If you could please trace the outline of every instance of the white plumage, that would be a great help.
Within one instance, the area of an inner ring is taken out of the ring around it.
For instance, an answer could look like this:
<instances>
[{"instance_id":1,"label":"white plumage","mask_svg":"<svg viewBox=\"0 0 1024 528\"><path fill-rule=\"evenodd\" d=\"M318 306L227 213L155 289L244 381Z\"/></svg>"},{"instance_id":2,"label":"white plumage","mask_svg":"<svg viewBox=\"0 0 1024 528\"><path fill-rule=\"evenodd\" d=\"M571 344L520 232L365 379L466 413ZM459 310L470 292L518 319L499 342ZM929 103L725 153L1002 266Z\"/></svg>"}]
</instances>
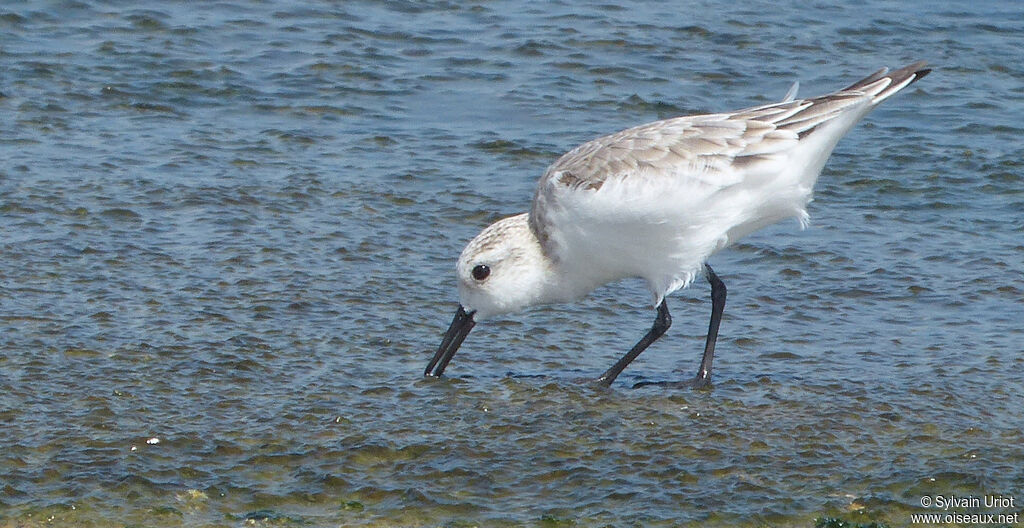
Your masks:
<instances>
[{"instance_id":1,"label":"white plumage","mask_svg":"<svg viewBox=\"0 0 1024 528\"><path fill-rule=\"evenodd\" d=\"M572 301L609 282L628 277L645 278L659 312L655 327L623 360L622 368L667 329L670 322L665 297L705 273L719 291L724 306L725 288L706 264L707 258L753 231L793 216L805 224L814 184L837 142L874 106L929 72L921 61L890 73L885 69L835 93L808 99L795 99L795 86L782 102L727 113L679 117L638 126L587 142L566 153L550 166L539 181L529 213L506 218L484 229L462 252L457 267L461 308L426 374L440 375L475 321L542 303ZM714 311L705 354L706 381L710 379L710 358L718 328ZM613 367L600 381L609 383L622 369Z\"/></svg>"}]
</instances>

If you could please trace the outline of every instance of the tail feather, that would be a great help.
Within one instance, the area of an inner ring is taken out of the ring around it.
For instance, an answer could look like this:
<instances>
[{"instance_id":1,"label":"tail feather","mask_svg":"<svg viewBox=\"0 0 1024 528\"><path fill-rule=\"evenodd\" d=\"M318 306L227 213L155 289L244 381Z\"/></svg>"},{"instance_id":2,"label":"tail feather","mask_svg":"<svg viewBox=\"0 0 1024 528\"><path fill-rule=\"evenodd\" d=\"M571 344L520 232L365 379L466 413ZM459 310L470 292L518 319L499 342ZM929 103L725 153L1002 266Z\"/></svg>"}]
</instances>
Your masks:
<instances>
[{"instance_id":1,"label":"tail feather","mask_svg":"<svg viewBox=\"0 0 1024 528\"><path fill-rule=\"evenodd\" d=\"M927 61L918 61L902 68L889 72L887 68L880 69L871 75L843 89L839 93L855 91L864 93L872 97L872 105L878 104L910 84L926 76L931 70L924 67Z\"/></svg>"},{"instance_id":2,"label":"tail feather","mask_svg":"<svg viewBox=\"0 0 1024 528\"><path fill-rule=\"evenodd\" d=\"M859 106L863 111L849 123L850 127L873 107L905 87L928 74L931 70L924 68L926 61L919 61L891 72L886 68L880 69L867 77L841 90L820 96L806 99L795 99L796 83L781 102L750 108L736 112L729 117L752 121L762 121L783 130L787 130L804 137L818 129L820 125L830 122L841 115L854 115L848 113L851 108Z\"/></svg>"}]
</instances>

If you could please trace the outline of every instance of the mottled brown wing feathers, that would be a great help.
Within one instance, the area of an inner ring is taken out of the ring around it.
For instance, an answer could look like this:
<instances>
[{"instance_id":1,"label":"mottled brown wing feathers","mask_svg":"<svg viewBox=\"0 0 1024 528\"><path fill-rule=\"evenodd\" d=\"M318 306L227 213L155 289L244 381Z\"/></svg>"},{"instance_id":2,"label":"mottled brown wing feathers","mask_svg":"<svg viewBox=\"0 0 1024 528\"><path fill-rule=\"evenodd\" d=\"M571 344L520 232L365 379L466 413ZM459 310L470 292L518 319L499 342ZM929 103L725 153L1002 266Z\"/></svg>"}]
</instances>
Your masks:
<instances>
[{"instance_id":1,"label":"mottled brown wing feathers","mask_svg":"<svg viewBox=\"0 0 1024 528\"><path fill-rule=\"evenodd\" d=\"M768 156L795 146L799 140L852 107L864 104L875 105L929 72L921 61L891 72L882 69L840 91L814 98L793 100L750 108L731 113L681 117L646 124L593 140L568 152L553 164L545 174L542 185L549 180L573 189L599 190L608 179L623 178L638 172L662 171L667 175L682 174L710 183L716 168L732 164L737 167L748 166L752 160L743 158Z\"/></svg>"}]
</instances>

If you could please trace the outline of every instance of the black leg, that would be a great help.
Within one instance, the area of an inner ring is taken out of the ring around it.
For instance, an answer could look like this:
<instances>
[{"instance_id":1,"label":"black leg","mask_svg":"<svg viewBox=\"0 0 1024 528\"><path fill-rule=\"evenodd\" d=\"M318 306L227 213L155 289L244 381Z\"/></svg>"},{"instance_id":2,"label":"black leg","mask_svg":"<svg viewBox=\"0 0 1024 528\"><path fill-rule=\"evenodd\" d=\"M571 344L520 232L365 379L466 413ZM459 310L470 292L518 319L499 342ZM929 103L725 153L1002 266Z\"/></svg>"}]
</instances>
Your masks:
<instances>
[{"instance_id":1,"label":"black leg","mask_svg":"<svg viewBox=\"0 0 1024 528\"><path fill-rule=\"evenodd\" d=\"M651 344L664 334L671 325L671 316L667 307L666 300L663 299L657 309L657 315L652 327L646 335L623 357L596 380L597 383L608 387L623 370Z\"/></svg>"},{"instance_id":2,"label":"black leg","mask_svg":"<svg viewBox=\"0 0 1024 528\"><path fill-rule=\"evenodd\" d=\"M719 329L720 323L726 300L727 291L725 286L709 265L705 264L706 277L711 286L712 313L707 336L705 348L700 367L694 381L694 388L701 388L710 384L714 351Z\"/></svg>"}]
</instances>

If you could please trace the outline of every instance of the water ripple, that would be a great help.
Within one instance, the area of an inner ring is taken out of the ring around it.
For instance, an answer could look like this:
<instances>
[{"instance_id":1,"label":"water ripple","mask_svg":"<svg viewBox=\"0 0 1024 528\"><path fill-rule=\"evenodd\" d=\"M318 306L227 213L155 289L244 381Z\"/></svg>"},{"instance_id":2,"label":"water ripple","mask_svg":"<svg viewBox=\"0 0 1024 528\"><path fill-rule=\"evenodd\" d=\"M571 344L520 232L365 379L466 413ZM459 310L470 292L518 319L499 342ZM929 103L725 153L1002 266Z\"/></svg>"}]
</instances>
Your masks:
<instances>
[{"instance_id":1,"label":"water ripple","mask_svg":"<svg viewBox=\"0 0 1024 528\"><path fill-rule=\"evenodd\" d=\"M128 9L79 0L43 6L18 1L0 10L0 111L0 313L0 525L620 526L812 525L819 516L904 526L924 495L1012 495L1023 480L1022 369L1021 125L1020 13L1009 5L939 3L926 9L877 1L807 8L769 3L547 5L426 2L168 5L143 2ZM936 65L933 75L879 109L841 143L820 180L809 230L787 222L751 237L714 259L730 290L712 392L679 391L657 384L690 376L702 344L708 306L703 284L675 296L673 332L635 362L610 391L574 381L601 373L651 325L647 295L637 280L606 286L578 304L548 307L477 327L443 380L419 377L455 304L453 260L463 243L491 220L527 209L535 180L557 155L592 137L658 118L731 109L776 100L799 78L804 95L835 88L875 68L920 58Z\"/></svg>"}]
</instances>

